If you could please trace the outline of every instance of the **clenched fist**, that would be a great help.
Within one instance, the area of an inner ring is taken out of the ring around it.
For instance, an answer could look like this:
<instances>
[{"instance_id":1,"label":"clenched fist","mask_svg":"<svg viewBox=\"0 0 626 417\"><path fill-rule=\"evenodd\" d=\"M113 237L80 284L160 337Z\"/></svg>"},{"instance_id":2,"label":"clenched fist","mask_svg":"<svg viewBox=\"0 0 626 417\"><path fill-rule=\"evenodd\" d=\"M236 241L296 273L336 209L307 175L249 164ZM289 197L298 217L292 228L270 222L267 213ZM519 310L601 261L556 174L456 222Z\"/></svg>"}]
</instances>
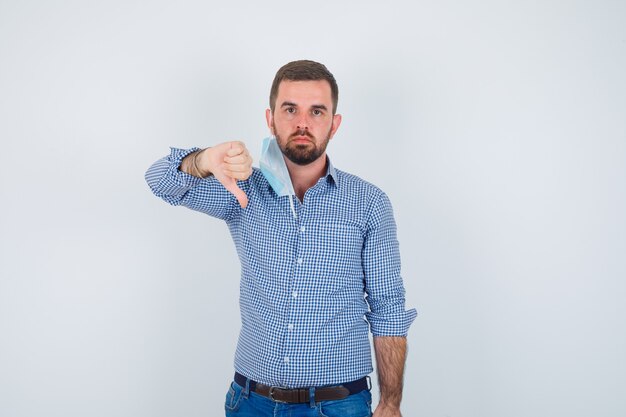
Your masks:
<instances>
[{"instance_id":1,"label":"clenched fist","mask_svg":"<svg viewBox=\"0 0 626 417\"><path fill-rule=\"evenodd\" d=\"M252 173L252 158L244 143L237 141L223 143L203 150L196 154L192 154L187 158L183 161L183 170L193 175L199 174L202 177L212 175L230 192L236 197L242 208L246 207L248 203L248 198L244 191L237 186L237 180L246 180ZM187 161L189 157L191 160Z\"/></svg>"}]
</instances>

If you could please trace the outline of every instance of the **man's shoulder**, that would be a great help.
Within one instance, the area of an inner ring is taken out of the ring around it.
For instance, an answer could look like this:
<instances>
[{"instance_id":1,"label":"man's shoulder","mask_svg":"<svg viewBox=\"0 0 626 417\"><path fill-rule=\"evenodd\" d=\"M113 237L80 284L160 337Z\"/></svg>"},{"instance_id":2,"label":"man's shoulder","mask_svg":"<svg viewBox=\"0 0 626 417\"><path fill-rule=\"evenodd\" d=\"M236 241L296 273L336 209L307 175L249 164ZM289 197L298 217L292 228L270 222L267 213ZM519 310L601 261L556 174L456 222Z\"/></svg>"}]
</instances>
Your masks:
<instances>
[{"instance_id":1,"label":"man's shoulder","mask_svg":"<svg viewBox=\"0 0 626 417\"><path fill-rule=\"evenodd\" d=\"M269 185L267 181L260 168L254 167L252 167L252 172L248 180L256 185L262 185L265 187Z\"/></svg>"},{"instance_id":2,"label":"man's shoulder","mask_svg":"<svg viewBox=\"0 0 626 417\"><path fill-rule=\"evenodd\" d=\"M377 195L385 195L384 191L380 188L372 183L358 176L339 169L335 169L335 172L338 178L338 186L348 192L362 192L372 196Z\"/></svg>"},{"instance_id":3,"label":"man's shoulder","mask_svg":"<svg viewBox=\"0 0 626 417\"><path fill-rule=\"evenodd\" d=\"M260 168L256 167L252 167L252 172L251 177L253 177L256 179L264 178L264 177Z\"/></svg>"}]
</instances>

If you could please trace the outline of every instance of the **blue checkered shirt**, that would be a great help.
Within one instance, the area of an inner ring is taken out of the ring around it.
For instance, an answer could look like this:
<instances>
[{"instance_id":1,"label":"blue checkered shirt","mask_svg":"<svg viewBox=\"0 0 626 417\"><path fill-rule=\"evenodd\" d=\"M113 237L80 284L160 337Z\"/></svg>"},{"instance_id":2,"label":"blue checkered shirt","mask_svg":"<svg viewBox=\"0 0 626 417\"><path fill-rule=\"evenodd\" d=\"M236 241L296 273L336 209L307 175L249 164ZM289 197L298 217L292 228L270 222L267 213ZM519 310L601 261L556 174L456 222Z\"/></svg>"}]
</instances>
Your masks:
<instances>
[{"instance_id":1,"label":"blue checkered shirt","mask_svg":"<svg viewBox=\"0 0 626 417\"><path fill-rule=\"evenodd\" d=\"M243 210L235 198L213 177L198 179L179 170L181 160L197 148L186 150L172 148L170 155L154 163L145 174L153 193L173 205L182 205L225 221L233 238L241 264L240 305L242 326L235 356L235 370L251 379L272 386L301 387L338 384L358 379L373 371L368 331L375 336L405 336L416 315L416 310L405 310L405 292L400 274L400 257L392 208L387 197L381 190L357 177L336 169L328 162L327 174L306 192L302 204L294 197L297 216L293 215L288 196L277 196L261 172L255 168L250 178L237 184L248 195L249 205Z\"/></svg>"}]
</instances>

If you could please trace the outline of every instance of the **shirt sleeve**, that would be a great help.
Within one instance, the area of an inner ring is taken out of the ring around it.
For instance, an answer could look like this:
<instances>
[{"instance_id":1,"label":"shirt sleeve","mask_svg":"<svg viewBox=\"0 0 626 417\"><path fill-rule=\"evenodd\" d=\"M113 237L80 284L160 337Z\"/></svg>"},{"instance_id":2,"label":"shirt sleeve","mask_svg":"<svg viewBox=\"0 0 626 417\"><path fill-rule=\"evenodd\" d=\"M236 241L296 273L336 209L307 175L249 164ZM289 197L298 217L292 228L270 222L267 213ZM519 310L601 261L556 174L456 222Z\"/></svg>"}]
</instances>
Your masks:
<instances>
[{"instance_id":1,"label":"shirt sleeve","mask_svg":"<svg viewBox=\"0 0 626 417\"><path fill-rule=\"evenodd\" d=\"M415 309L405 310L405 291L400 273L400 259L399 246L396 235L396 226L390 201L384 193L380 192L375 198L371 207L362 255L363 268L365 277L365 289L370 310L366 315L373 336L406 336L409 328L417 314Z\"/></svg>"},{"instance_id":2,"label":"shirt sleeve","mask_svg":"<svg viewBox=\"0 0 626 417\"><path fill-rule=\"evenodd\" d=\"M154 194L170 204L176 206L181 205L226 221L241 209L235 197L213 176L203 179L187 174L179 169L182 159L200 148L183 149L171 148L171 154L157 161L146 172L145 179ZM247 188L243 181L238 183L240 187Z\"/></svg>"}]
</instances>

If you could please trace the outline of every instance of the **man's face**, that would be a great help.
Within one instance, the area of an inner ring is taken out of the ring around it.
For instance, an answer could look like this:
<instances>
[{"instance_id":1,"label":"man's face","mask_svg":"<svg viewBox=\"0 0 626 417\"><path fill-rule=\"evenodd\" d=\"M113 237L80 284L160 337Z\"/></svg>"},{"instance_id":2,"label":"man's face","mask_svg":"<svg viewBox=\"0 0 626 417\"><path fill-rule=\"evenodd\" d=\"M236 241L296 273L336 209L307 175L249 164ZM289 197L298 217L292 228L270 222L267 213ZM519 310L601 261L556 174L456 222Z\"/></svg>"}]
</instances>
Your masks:
<instances>
[{"instance_id":1,"label":"man's face","mask_svg":"<svg viewBox=\"0 0 626 417\"><path fill-rule=\"evenodd\" d=\"M335 133L341 121L341 115L332 115L332 98L330 84L324 80L314 81L284 81L280 83L273 113L268 109L266 113L268 125L275 136L282 152L292 162L299 165L306 165L316 160L324 154L328 143Z\"/></svg>"}]
</instances>

